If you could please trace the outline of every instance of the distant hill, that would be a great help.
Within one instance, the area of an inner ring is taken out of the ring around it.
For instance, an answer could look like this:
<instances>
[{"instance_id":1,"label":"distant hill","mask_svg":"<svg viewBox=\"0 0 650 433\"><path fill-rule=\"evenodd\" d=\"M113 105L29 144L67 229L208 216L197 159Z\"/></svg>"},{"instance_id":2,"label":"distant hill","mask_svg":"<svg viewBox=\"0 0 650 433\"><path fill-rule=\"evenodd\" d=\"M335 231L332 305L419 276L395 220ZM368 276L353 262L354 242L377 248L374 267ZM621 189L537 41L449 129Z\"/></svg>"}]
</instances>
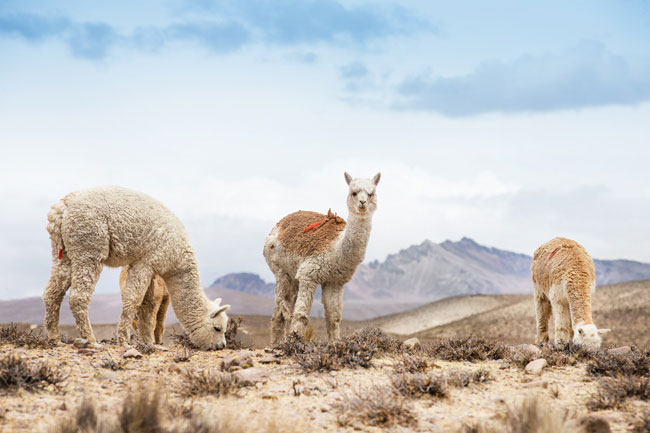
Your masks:
<instances>
[{"instance_id":1,"label":"distant hill","mask_svg":"<svg viewBox=\"0 0 650 433\"><path fill-rule=\"evenodd\" d=\"M384 262L375 261L361 265L351 282L347 285L345 294L348 299L395 299L428 302L453 296L476 294L508 294L531 293L530 270L531 256L483 246L468 238L464 238L457 242L447 241L440 244L427 240L418 245L414 245L389 256ZM602 285L650 278L650 264L624 260L594 260L598 285Z\"/></svg>"}]
</instances>

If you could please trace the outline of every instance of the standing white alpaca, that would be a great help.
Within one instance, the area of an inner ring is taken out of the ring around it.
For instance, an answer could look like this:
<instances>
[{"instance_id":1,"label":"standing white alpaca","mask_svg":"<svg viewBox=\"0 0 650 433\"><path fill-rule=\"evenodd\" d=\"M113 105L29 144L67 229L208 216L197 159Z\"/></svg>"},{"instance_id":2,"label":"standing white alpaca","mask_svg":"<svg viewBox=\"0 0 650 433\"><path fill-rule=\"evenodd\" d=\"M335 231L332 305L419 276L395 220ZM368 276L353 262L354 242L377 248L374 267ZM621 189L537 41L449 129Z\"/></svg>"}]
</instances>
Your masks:
<instances>
[{"instance_id":1,"label":"standing white alpaca","mask_svg":"<svg viewBox=\"0 0 650 433\"><path fill-rule=\"evenodd\" d=\"M351 279L359 264L363 261L371 230L372 217L377 205L376 187L380 179L379 173L371 179L354 179L346 172L345 179L349 187L347 203L349 213L347 222L328 211L328 215L305 211L298 211L285 217L277 223L265 241L264 256L276 279L275 309L271 321L271 339L273 344L283 340L287 323L290 323L290 332L303 336L309 321L309 315L317 286L321 285L327 332L330 340L339 339L342 306L343 286Z\"/></svg>"},{"instance_id":2,"label":"standing white alpaca","mask_svg":"<svg viewBox=\"0 0 650 433\"><path fill-rule=\"evenodd\" d=\"M566 344L573 338L573 343L596 351L602 343L599 334L610 331L607 329L597 329L593 323L591 311L591 294L595 289L596 282L593 260L582 246L573 240L558 237L542 245L535 251L531 267L531 273L535 294L537 325L537 344L548 342L548 323L552 313L554 317L554 341L556 345Z\"/></svg>"},{"instance_id":3,"label":"standing white alpaca","mask_svg":"<svg viewBox=\"0 0 650 433\"><path fill-rule=\"evenodd\" d=\"M92 343L97 343L88 318L88 306L103 265L114 267L129 265L128 275L122 299L123 303L118 330L118 343L127 345L129 329L136 314L142 303L153 276L158 275L164 279L175 314L195 345L205 350L225 347L225 332L228 318L225 312L230 306L207 300L201 285L196 258L185 229L179 219L161 203L144 194L119 187L109 186L74 192L53 205L48 215L48 230L52 243L52 264L50 280L44 291L45 324L50 339L59 340L59 313L61 303L67 290L71 287L69 301L80 336ZM140 323L143 334L153 335L152 319Z\"/></svg>"}]
</instances>

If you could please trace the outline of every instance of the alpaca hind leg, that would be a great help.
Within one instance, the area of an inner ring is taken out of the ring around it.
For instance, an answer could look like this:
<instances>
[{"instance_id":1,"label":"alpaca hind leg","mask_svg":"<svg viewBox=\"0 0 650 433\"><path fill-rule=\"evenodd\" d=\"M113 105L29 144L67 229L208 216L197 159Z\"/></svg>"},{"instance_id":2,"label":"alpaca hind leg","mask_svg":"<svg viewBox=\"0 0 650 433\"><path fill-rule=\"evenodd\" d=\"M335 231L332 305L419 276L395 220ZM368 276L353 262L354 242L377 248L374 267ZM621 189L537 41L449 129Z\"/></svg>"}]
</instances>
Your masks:
<instances>
[{"instance_id":1,"label":"alpaca hind leg","mask_svg":"<svg viewBox=\"0 0 650 433\"><path fill-rule=\"evenodd\" d=\"M571 326L570 311L567 303L558 302L554 305L553 312L554 315L555 337L554 341L556 346L561 346L567 344L571 339L572 330Z\"/></svg>"},{"instance_id":2,"label":"alpaca hind leg","mask_svg":"<svg viewBox=\"0 0 650 433\"><path fill-rule=\"evenodd\" d=\"M146 344L154 344L154 325L156 305L154 294L155 286L153 278L137 311L136 315L138 323L137 334L141 341Z\"/></svg>"},{"instance_id":3,"label":"alpaca hind leg","mask_svg":"<svg viewBox=\"0 0 650 433\"><path fill-rule=\"evenodd\" d=\"M60 339L59 326L60 307L65 295L71 284L71 267L69 259L66 257L59 260L57 257L52 266L49 281L44 291L43 299L46 312L44 322L49 339L58 342Z\"/></svg>"},{"instance_id":4,"label":"alpaca hind leg","mask_svg":"<svg viewBox=\"0 0 650 433\"><path fill-rule=\"evenodd\" d=\"M131 264L128 275L125 288L122 299L122 311L117 331L118 335L118 344L123 345L127 345L128 341L129 328L133 320L141 306L148 289L153 276L153 272L150 267L140 264ZM140 320L138 324L139 330L145 331L141 338L152 339L152 324L151 319L147 321Z\"/></svg>"},{"instance_id":5,"label":"alpaca hind leg","mask_svg":"<svg viewBox=\"0 0 650 433\"><path fill-rule=\"evenodd\" d=\"M327 333L330 341L335 340L340 338L340 325L342 317L342 302L343 288L336 285L326 285L328 284L322 286L322 301L324 308Z\"/></svg>"},{"instance_id":6,"label":"alpaca hind leg","mask_svg":"<svg viewBox=\"0 0 650 433\"><path fill-rule=\"evenodd\" d=\"M301 279L299 282L299 287L294 309L291 319L290 332L302 337L309 323L309 316L315 292L318 285L317 283L307 279Z\"/></svg>"},{"instance_id":7,"label":"alpaca hind leg","mask_svg":"<svg viewBox=\"0 0 650 433\"><path fill-rule=\"evenodd\" d=\"M284 338L287 323L291 320L291 316L293 308L290 302L292 287L292 279L285 273L278 273L276 276L275 307L271 321L271 344L279 344Z\"/></svg>"},{"instance_id":8,"label":"alpaca hind leg","mask_svg":"<svg viewBox=\"0 0 650 433\"><path fill-rule=\"evenodd\" d=\"M157 311L155 319L154 340L156 344L161 344L164 332L165 326L165 321L170 301L169 295L166 290L166 288L163 288L164 292Z\"/></svg>"},{"instance_id":9,"label":"alpaca hind leg","mask_svg":"<svg viewBox=\"0 0 650 433\"><path fill-rule=\"evenodd\" d=\"M97 343L89 320L88 309L94 289L102 269L102 264L99 262L75 262L72 266L71 288L69 298L69 303L71 311L75 319L76 324L80 337L87 340L90 344Z\"/></svg>"},{"instance_id":10,"label":"alpaca hind leg","mask_svg":"<svg viewBox=\"0 0 650 433\"><path fill-rule=\"evenodd\" d=\"M549 339L548 330L549 321L552 313L552 307L550 301L547 296L540 291L536 291L535 304L536 302L536 328L537 332L536 339L536 344L548 343Z\"/></svg>"}]
</instances>

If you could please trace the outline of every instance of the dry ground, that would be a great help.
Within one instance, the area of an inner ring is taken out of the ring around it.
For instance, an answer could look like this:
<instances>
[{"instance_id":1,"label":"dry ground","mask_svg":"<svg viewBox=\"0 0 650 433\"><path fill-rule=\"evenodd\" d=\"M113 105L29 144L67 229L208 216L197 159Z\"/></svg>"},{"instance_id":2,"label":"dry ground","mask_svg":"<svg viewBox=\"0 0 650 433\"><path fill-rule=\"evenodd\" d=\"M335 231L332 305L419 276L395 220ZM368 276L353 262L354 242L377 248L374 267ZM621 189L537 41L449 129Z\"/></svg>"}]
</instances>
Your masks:
<instances>
[{"instance_id":1,"label":"dry ground","mask_svg":"<svg viewBox=\"0 0 650 433\"><path fill-rule=\"evenodd\" d=\"M370 367L342 368L338 371L306 372L292 358L280 356L280 364L261 364L271 350L256 349L253 364L268 377L255 386L246 386L229 395L187 395L187 370L218 375L223 360L232 350L210 352L192 351L188 362L178 361L188 352L179 344L168 344L141 359L122 360L121 348L106 343L100 352L84 354L70 344L63 344L53 348L29 348L3 343L0 347L0 359L12 354L31 364L45 363L65 377L61 383L32 391L19 388L0 389L0 432L52 431L53 424L72 415L86 398L95 401L101 417L109 418L119 412L124 399L129 393L150 389L166 398L165 423L171 424L197 413L222 424L220 432L267 431L285 432L308 431L411 431L456 432L464 425L499 424L501 417L528 396L537 396L554 418L578 418L588 413L587 404L597 391L598 382L587 374L585 362L574 365L548 367L540 377L527 375L521 367L512 362L497 360L446 362L430 352L417 351L416 355L427 363L422 369L425 375L449 375L482 370L491 380L459 387L449 386L446 397L431 395L404 397L394 394L391 380L407 352L403 348L392 353L376 353ZM649 402L630 398L619 409L598 411L610 422L613 432L628 432L637 415L650 409ZM386 411L385 419L358 415L369 405L375 404ZM405 406L408 416L402 419L398 408L386 409L381 405ZM122 369L112 370L101 366L112 360L122 365ZM374 396L368 401L356 401L359 396Z\"/></svg>"}]
</instances>

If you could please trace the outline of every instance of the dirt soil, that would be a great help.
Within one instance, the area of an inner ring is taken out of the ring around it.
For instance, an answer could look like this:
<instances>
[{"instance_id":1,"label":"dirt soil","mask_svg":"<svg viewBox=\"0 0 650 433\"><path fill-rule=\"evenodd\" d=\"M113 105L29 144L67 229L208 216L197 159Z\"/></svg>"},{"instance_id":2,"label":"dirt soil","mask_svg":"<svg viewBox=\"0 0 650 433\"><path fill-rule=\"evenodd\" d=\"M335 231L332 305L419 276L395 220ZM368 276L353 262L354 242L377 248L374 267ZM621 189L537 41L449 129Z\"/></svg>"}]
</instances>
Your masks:
<instances>
[{"instance_id":1,"label":"dirt soil","mask_svg":"<svg viewBox=\"0 0 650 433\"><path fill-rule=\"evenodd\" d=\"M105 414L116 412L123 398L131 390L160 387L164 389L170 403L179 407L198 407L215 417L244 417L248 422L278 420L291 423L293 431L382 431L383 428L357 423L343 427L338 422L340 413L335 407L356 393L389 384L397 358L388 355L373 359L373 366L367 369L359 368L320 373L305 373L292 359L282 359L279 364L261 364L261 360L269 355L264 349L255 350L253 368L259 368L268 377L256 385L243 388L238 395L187 397L182 394L185 369L203 370L220 368L223 358L234 352L230 350L211 352L194 351L188 362L175 362L174 358L185 350L179 345L168 345L140 359L129 359L122 370L113 371L99 366L108 359L121 360L123 349L109 344L96 353L84 354L70 344L63 344L52 349L25 349L6 344L0 347L0 358L8 354L15 354L28 361L45 362L61 371L66 378L59 386L49 385L40 391L0 390L0 431L5 433L47 431L53 422L71 413L88 397L96 402ZM427 431L440 432L453 431L464 423L490 421L497 414L531 394L540 395L551 407L569 411L574 417L587 414L586 402L595 391L598 384L587 376L584 365L569 367L547 367L540 377L528 375L521 369L498 360L473 363L435 361L432 371L474 371L480 368L488 369L494 380L461 388L450 388L448 398L421 397L409 400L418 422L412 427L390 426L391 431ZM627 432L635 413L650 409L650 403L630 399L621 410L597 412L609 420L613 432Z\"/></svg>"}]
</instances>

